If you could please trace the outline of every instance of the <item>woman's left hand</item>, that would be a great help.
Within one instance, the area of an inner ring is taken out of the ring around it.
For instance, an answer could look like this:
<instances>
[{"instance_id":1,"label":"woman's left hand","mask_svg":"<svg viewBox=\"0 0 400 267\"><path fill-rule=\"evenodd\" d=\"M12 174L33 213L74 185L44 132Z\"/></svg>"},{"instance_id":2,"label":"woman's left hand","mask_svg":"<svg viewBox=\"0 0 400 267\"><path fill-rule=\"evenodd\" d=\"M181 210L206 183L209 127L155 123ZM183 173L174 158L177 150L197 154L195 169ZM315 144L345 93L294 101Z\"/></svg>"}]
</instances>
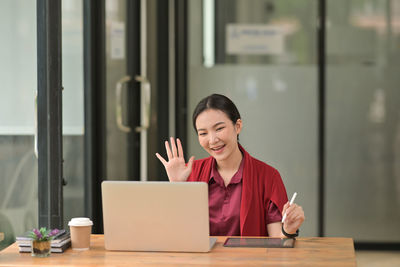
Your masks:
<instances>
[{"instance_id":1,"label":"woman's left hand","mask_svg":"<svg viewBox=\"0 0 400 267\"><path fill-rule=\"evenodd\" d=\"M284 215L286 211L286 218L284 222L283 221L283 226L286 233L293 234L300 228L305 219L304 212L301 206L298 205L294 203L291 206L289 202L288 202L284 205L283 209L283 213Z\"/></svg>"}]
</instances>

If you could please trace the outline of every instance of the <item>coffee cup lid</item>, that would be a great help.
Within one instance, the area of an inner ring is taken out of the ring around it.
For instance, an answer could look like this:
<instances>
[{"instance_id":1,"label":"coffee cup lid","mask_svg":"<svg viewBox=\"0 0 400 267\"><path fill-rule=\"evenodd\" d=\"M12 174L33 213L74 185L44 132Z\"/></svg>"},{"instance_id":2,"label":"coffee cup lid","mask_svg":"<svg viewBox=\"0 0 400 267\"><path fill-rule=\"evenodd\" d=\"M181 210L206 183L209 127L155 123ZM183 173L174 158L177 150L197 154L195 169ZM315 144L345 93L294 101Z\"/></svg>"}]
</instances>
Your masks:
<instances>
[{"instance_id":1,"label":"coffee cup lid","mask_svg":"<svg viewBox=\"0 0 400 267\"><path fill-rule=\"evenodd\" d=\"M71 221L69 221L68 225L71 226L89 226L93 225L93 222L88 218L82 217L78 217L76 218L72 218Z\"/></svg>"}]
</instances>

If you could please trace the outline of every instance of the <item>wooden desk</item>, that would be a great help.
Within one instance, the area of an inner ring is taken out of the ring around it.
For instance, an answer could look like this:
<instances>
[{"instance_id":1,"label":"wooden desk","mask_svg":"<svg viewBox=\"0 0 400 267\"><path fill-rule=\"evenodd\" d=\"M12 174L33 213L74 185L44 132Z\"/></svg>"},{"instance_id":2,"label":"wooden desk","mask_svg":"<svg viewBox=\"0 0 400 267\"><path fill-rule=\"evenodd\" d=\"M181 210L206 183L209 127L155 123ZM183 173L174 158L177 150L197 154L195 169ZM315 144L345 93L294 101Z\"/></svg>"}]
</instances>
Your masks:
<instances>
[{"instance_id":1,"label":"wooden desk","mask_svg":"<svg viewBox=\"0 0 400 267\"><path fill-rule=\"evenodd\" d=\"M219 237L217 242L210 253L182 253L160 252L126 252L106 251L104 248L104 239L103 235L92 235L91 243L91 247L89 251L74 251L70 249L61 254L52 253L49 258L36 258L31 256L30 253L19 253L17 244L15 243L6 249L0 252L0 266L54 265L61 266L71 265L82 266L130 266L134 265L159 266L165 265L172 266L178 265L219 266L233 265L238 266L280 266L284 265L301 266L356 266L356 262L353 242L351 238L297 238L295 248L232 248L222 247L226 237Z\"/></svg>"}]
</instances>

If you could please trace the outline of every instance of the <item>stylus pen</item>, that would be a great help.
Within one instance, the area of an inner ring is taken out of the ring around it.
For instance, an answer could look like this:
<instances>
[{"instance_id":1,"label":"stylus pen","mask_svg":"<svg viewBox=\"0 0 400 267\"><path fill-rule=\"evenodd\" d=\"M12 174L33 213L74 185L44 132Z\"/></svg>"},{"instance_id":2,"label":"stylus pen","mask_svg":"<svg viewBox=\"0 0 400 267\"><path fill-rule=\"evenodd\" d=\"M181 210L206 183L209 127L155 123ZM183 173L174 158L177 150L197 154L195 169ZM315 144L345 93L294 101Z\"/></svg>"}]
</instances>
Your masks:
<instances>
[{"instance_id":1,"label":"stylus pen","mask_svg":"<svg viewBox=\"0 0 400 267\"><path fill-rule=\"evenodd\" d=\"M297 192L295 192L292 197L290 201L290 205L292 205L297 195ZM282 219L282 223L285 221L286 217L286 211L285 214L284 214Z\"/></svg>"}]
</instances>

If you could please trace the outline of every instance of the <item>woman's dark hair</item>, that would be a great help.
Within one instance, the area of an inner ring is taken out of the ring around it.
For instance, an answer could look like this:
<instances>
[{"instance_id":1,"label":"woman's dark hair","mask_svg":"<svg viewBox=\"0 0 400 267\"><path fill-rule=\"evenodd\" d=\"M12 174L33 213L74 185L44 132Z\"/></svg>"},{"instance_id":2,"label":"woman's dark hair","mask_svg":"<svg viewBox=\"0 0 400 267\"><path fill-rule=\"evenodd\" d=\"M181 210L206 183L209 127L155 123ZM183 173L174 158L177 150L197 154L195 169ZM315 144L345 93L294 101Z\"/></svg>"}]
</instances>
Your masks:
<instances>
[{"instance_id":1,"label":"woman's dark hair","mask_svg":"<svg viewBox=\"0 0 400 267\"><path fill-rule=\"evenodd\" d=\"M237 120L241 118L240 114L237 108L233 102L227 97L223 95L219 94L213 94L204 98L199 102L194 110L192 117L193 127L197 133L196 124L196 120L199 115L204 111L210 109L219 110L225 113L234 124L236 124Z\"/></svg>"}]
</instances>

